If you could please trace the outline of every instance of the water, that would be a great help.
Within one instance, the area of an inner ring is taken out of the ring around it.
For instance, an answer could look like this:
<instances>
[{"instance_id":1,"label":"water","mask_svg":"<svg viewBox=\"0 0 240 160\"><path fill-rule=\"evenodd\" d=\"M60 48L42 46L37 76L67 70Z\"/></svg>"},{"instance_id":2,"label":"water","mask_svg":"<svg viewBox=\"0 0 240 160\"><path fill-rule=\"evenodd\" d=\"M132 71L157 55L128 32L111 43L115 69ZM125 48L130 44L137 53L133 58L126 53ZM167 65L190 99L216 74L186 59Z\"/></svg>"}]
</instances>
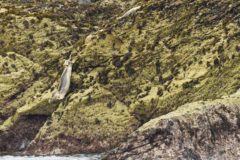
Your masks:
<instances>
[{"instance_id":1,"label":"water","mask_svg":"<svg viewBox=\"0 0 240 160\"><path fill-rule=\"evenodd\" d=\"M16 156L8 155L0 156L0 160L99 160L101 159L101 155L91 155L83 154L79 154L77 155L61 156Z\"/></svg>"}]
</instances>

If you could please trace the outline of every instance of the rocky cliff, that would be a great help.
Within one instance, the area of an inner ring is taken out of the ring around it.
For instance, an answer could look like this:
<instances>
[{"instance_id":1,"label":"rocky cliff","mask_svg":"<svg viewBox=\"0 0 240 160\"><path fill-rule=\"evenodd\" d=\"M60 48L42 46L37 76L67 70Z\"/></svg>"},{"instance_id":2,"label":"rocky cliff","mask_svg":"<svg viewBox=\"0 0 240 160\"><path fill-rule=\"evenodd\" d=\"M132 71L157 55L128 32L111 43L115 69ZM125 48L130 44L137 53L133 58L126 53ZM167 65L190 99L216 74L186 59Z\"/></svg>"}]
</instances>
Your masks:
<instances>
[{"instance_id":1,"label":"rocky cliff","mask_svg":"<svg viewBox=\"0 0 240 160\"><path fill-rule=\"evenodd\" d=\"M180 107L176 110L167 114L154 119L146 123L128 137L128 140L122 144L115 150L110 153L106 159L142 159L146 160L151 159L170 159L174 160L185 159L193 160L210 159L218 160L227 159L239 159L240 155L239 151L240 147L239 143L240 139L240 117L239 113L240 107L240 92L228 98L224 98L213 101L203 101L187 104Z\"/></svg>"},{"instance_id":2,"label":"rocky cliff","mask_svg":"<svg viewBox=\"0 0 240 160\"><path fill-rule=\"evenodd\" d=\"M122 158L146 154L150 156L159 158L158 153L167 158L179 153L183 158L185 153L198 157L209 156L204 149L184 148L189 142L184 142L180 149L164 143L165 138L170 144L172 139L190 141L192 133L187 133L181 137L184 131L177 131L180 124L187 123L183 127L187 132L193 132L187 126L191 127L195 124L211 147L217 143L219 135L223 140L220 144L229 145L237 145L230 137L237 134L237 124L232 122L233 129L220 126L214 141L206 134L217 128L207 125L220 119L215 111L219 109L220 114L228 114L214 100L236 92L240 86L240 46L239 42L240 30L240 3L236 0L215 0L209 1L175 0L130 0L76 1L46 0L37 1L31 0L8 1L0 2L0 120L0 152L6 152L23 151L28 154L63 154L85 152L103 152L114 148L121 142L127 141L124 146L132 143L127 151L120 147L124 154L119 156L119 152L111 152L111 156ZM58 88L60 77L64 68L63 62L71 56L74 63L70 89L64 100L49 103L49 99ZM228 103L220 102L237 118L237 109L239 104L237 98L229 98ZM132 148L139 142L142 146L145 141L142 135L150 136L154 132L150 140L152 144L159 143L154 147L138 147L136 151ZM187 116L181 123L177 123L179 117L174 121L176 111ZM206 117L214 118L202 124L196 119L200 117L206 120L204 113L215 113ZM197 103L191 103L202 100L206 102L207 109ZM221 150L214 147L211 151L215 156ZM231 132L230 136L220 135L222 133ZM145 133L145 126L149 126L150 131ZM198 146L200 142L196 141L190 144ZM200 106L201 112L194 112ZM163 151L159 148L167 145ZM128 140L126 138L135 130ZM189 113L185 115L185 107ZM161 131L165 127L168 131ZM233 102L235 107L231 108ZM183 105L187 103L192 105Z\"/></svg>"}]
</instances>

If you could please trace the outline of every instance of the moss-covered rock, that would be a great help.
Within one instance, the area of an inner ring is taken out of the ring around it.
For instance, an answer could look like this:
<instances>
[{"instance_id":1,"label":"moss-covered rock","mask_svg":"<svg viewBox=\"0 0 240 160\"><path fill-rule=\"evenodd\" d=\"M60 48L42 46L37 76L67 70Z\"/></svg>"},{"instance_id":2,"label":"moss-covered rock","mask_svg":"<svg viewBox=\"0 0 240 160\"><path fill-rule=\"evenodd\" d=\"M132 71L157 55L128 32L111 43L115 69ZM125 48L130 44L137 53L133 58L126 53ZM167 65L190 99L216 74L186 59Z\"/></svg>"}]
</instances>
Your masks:
<instances>
[{"instance_id":1,"label":"moss-covered rock","mask_svg":"<svg viewBox=\"0 0 240 160\"><path fill-rule=\"evenodd\" d=\"M202 101L186 104L180 107L176 110L167 114L151 120L143 125L130 135L127 141L121 144L118 148L111 152L109 154L105 159L118 159L122 160L127 159L191 159L234 159L239 157L239 116L240 102L239 98L240 92L236 93L238 94L212 101Z\"/></svg>"},{"instance_id":2,"label":"moss-covered rock","mask_svg":"<svg viewBox=\"0 0 240 160\"><path fill-rule=\"evenodd\" d=\"M83 4L73 0L67 1L56 0L52 1L25 2L19 1L15 3L8 1L1 2L0 17L1 15L0 33L0 128L9 134L19 122L29 124L23 117L34 116L47 116L48 118L42 127L42 122L37 124L35 140L31 140L30 145L24 145L28 153L43 154L55 154L79 152L95 152L104 151L114 147L127 135L138 127L151 119L175 110L183 104L201 100L216 99L234 92L240 87L239 74L240 65L239 42L239 6L237 1L219 0L207 1L203 0L193 1L188 0L176 1L145 1L141 0L135 1L113 0L95 1ZM70 89L64 100L53 104L47 102L58 86L64 60L71 56L74 63ZM137 6L141 6L137 11L123 18L124 13Z\"/></svg>"},{"instance_id":3,"label":"moss-covered rock","mask_svg":"<svg viewBox=\"0 0 240 160\"><path fill-rule=\"evenodd\" d=\"M116 99L112 93L100 87L94 89L91 87L82 93L78 92L71 95L67 101L60 104L59 108L54 112L51 118L44 125L40 130L35 139L30 145L27 150L28 153L41 154L53 154L64 153L69 153L70 149L72 153L85 152L101 152L112 148L129 133L132 132L136 121L129 113L127 107L121 102ZM109 103L111 103L111 107L109 107Z\"/></svg>"}]
</instances>

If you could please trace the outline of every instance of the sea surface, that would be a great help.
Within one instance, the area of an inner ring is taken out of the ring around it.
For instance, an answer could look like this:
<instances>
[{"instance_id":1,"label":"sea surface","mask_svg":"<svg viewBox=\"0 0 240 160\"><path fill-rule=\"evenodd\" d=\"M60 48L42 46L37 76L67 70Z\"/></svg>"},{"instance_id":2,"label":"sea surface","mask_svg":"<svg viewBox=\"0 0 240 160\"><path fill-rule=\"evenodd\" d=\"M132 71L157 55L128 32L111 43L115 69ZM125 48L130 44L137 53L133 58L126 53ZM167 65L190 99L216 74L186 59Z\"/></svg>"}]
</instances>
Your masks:
<instances>
[{"instance_id":1,"label":"sea surface","mask_svg":"<svg viewBox=\"0 0 240 160\"><path fill-rule=\"evenodd\" d=\"M19 156L15 155L17 156L7 155L3 155L1 156L0 154L0 160L99 160L101 159L101 155L94 155L90 154L92 155L84 154L77 154L79 155L74 155L58 156Z\"/></svg>"}]
</instances>

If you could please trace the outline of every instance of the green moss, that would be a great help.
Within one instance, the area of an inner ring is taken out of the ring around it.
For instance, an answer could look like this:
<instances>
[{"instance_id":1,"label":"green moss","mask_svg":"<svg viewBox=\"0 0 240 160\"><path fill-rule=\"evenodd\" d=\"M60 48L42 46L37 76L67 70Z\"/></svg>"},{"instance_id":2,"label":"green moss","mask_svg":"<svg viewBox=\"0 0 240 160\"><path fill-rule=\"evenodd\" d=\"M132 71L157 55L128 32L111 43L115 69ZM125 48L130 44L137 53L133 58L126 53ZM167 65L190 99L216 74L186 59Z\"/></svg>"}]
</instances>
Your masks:
<instances>
[{"instance_id":1,"label":"green moss","mask_svg":"<svg viewBox=\"0 0 240 160\"><path fill-rule=\"evenodd\" d=\"M114 136L117 140L112 142L112 145L124 137L126 134L131 132L132 130L130 126L135 125L136 121L129 113L127 107L121 102L116 100L111 93L107 91L100 87L98 91L87 91L83 93L75 93L69 98L74 100L70 102L66 106L62 103L59 107L53 114L51 119L51 123L46 123L41 129L39 133L36 138L37 141L44 141L46 137L46 139L56 137L62 134L69 136L79 137L84 137L83 141L87 141L93 138L98 139L100 144L102 141L106 141L109 143L109 139ZM107 107L109 100L113 104L111 108ZM91 101L88 100L88 94L91 94ZM51 133L48 131L51 130Z\"/></svg>"},{"instance_id":2,"label":"green moss","mask_svg":"<svg viewBox=\"0 0 240 160\"><path fill-rule=\"evenodd\" d=\"M238 46L240 29L237 21L228 17L237 17L236 13L228 12L223 15L222 11L229 7L232 2L228 0L223 3L214 1L207 5L203 0L195 1L190 4L185 0L178 2L157 2L152 0L135 2L117 1L99 1L83 8L83 12L78 12L75 3L64 1L66 7L64 11L55 8L51 9L47 7L41 11L42 3L33 4L41 8L35 13L26 13L19 3L18 8L2 2L4 8L8 9L9 15L1 14L3 21L0 25L0 42L4 41L4 45L0 49L0 105L5 107L0 108L1 115L6 121L1 125L7 128L24 115L46 115L50 116L35 139L49 143L60 135L65 134L70 137L103 141L115 136L117 141L130 132L140 123L144 123L155 117L168 113L187 103L201 100L214 99L233 93L240 87L239 68L240 59ZM57 87L57 83L63 69L62 63L72 54L74 60L71 89L67 96L60 104L51 105L46 101ZM115 17L119 17L127 10L140 4L143 8L135 14L121 21L117 21ZM28 25L28 29L23 30L23 24Z\"/></svg>"},{"instance_id":3,"label":"green moss","mask_svg":"<svg viewBox=\"0 0 240 160\"><path fill-rule=\"evenodd\" d=\"M45 115L49 116L56 110L57 104L57 103L50 104L49 101L50 97L51 99L51 94L48 90L47 92L44 92L41 97L36 98L30 102L28 102L20 108L16 110L15 114L7 119L1 126L0 124L0 130L5 130L10 129L10 127L18 121L22 116L33 115Z\"/></svg>"}]
</instances>

